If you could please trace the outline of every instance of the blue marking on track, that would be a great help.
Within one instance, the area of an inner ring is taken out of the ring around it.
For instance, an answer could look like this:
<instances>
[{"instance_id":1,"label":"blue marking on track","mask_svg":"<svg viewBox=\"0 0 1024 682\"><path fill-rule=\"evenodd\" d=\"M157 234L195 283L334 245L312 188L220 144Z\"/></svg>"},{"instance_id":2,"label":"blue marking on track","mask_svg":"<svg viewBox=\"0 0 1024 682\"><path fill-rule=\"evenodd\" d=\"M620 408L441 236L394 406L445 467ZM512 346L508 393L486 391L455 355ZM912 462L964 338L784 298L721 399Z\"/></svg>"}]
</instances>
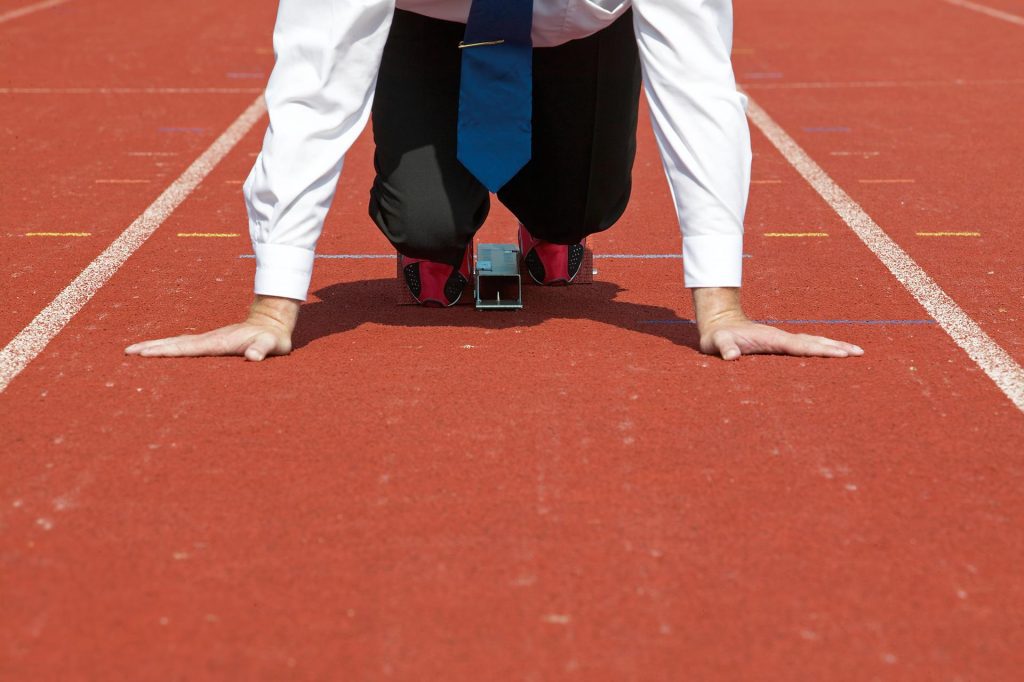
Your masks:
<instances>
[{"instance_id":1,"label":"blue marking on track","mask_svg":"<svg viewBox=\"0 0 1024 682\"><path fill-rule=\"evenodd\" d=\"M319 259L365 260L381 260L388 259L393 260L397 257L393 254L317 254L314 258ZM255 259L255 254L243 254L238 257L241 259Z\"/></svg>"},{"instance_id":2,"label":"blue marking on track","mask_svg":"<svg viewBox=\"0 0 1024 682\"><path fill-rule=\"evenodd\" d=\"M201 133L207 131L207 128L199 127L160 127L157 132L164 133Z\"/></svg>"},{"instance_id":3,"label":"blue marking on track","mask_svg":"<svg viewBox=\"0 0 1024 682\"><path fill-rule=\"evenodd\" d=\"M806 325L901 325L934 325L938 323L934 320L927 319L913 320L902 319L892 320L865 320L843 319L792 319L788 320L772 319L753 320L762 324L778 325L783 324ZM690 319L668 319L666 320L642 320L639 324L661 324L670 325L675 324L694 325L697 321Z\"/></svg>"},{"instance_id":4,"label":"blue marking on track","mask_svg":"<svg viewBox=\"0 0 1024 682\"><path fill-rule=\"evenodd\" d=\"M669 259L682 260L682 254L595 254L594 259L653 260L667 260ZM393 254L317 254L314 258L321 259L342 259L349 260L372 259L393 259L397 256ZM241 259L254 259L256 255L250 254L243 254L238 256ZM743 254L743 258L753 258L753 254Z\"/></svg>"},{"instance_id":5,"label":"blue marking on track","mask_svg":"<svg viewBox=\"0 0 1024 682\"><path fill-rule=\"evenodd\" d=\"M826 126L824 127L804 127L802 131L809 133L849 133L852 129L846 126Z\"/></svg>"}]
</instances>

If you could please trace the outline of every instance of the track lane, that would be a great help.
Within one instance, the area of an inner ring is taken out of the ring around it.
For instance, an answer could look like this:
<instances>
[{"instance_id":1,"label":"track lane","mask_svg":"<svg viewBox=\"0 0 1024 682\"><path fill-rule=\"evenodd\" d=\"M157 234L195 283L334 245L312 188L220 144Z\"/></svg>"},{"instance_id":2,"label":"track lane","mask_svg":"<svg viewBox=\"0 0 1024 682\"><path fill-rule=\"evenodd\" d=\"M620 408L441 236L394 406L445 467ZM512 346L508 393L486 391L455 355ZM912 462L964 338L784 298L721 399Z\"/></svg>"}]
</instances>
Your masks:
<instances>
[{"instance_id":1,"label":"track lane","mask_svg":"<svg viewBox=\"0 0 1024 682\"><path fill-rule=\"evenodd\" d=\"M683 668L698 678L782 674L848 680L848 671L923 679L952 670L1002 675L1014 667L1013 616L1022 604L1014 570L1021 543L1004 529L1023 511L1016 490L1024 471L1011 462L964 456L1022 446L1019 415L980 373L965 368L960 351L935 327L822 328L868 347L871 355L850 363L752 357L732 366L694 353L692 327L641 323L687 315L678 262L602 262L603 283L566 290L530 289L528 310L508 316L395 307L389 263L319 263L293 357L256 366L233 359L148 362L119 355L128 340L232 320L243 307L253 264L237 258L238 241L179 240L175 235L201 224L225 231L245 218L231 181L247 170L254 131L9 390L2 400L35 407L30 426L4 425L0 451L21 453L4 464L5 525L13 538L7 642L18 672L41 677L69 667L101 676L131 669L140 677L225 669L248 677L353 675L466 679L580 673L591 679L671 679ZM755 316L917 318L921 311L757 134L758 174L784 183L756 187L750 218L747 305ZM362 213L369 143L364 136L346 171L347 187L324 245L339 250L381 243ZM678 247L664 190L657 201L637 201L623 223L604 237L623 252ZM834 234L821 242L771 241L760 234L798 220ZM646 129L637 179L642 193L665 185ZM830 291L853 283L865 294L839 299ZM106 632L103 642L86 639L86 629Z\"/></svg>"},{"instance_id":2,"label":"track lane","mask_svg":"<svg viewBox=\"0 0 1024 682\"><path fill-rule=\"evenodd\" d=\"M0 320L0 343L5 345L190 165L258 94L253 82L229 78L227 72L269 68L266 51L274 9L266 6L237 13L230 5L209 6L196 2L153 9L126 2L109 1L71 4L73 11L42 14L1 29L0 60L9 65L0 95L0 120L5 121L2 143L7 161L0 170L5 199L0 207L0 230L5 246L0 260L15 290ZM212 94L136 93L160 82L153 65L168 65L168 80L177 86L217 84L235 91ZM25 237L30 232L89 232L88 238ZM126 87L132 94L105 94L91 91L95 85ZM47 94L53 89L84 89L91 94ZM170 56L185 45L193 45L186 58ZM197 54L206 54L194 66L187 61Z\"/></svg>"},{"instance_id":3,"label":"track lane","mask_svg":"<svg viewBox=\"0 0 1024 682\"><path fill-rule=\"evenodd\" d=\"M0 115L13 123L6 147L11 164L0 167L0 180L7 193L0 212L0 236L5 244L0 262L13 287L0 322L0 341L4 346L198 157L251 101L253 96L171 98L146 96L143 111L126 111L126 105L139 104L140 99L117 96L112 99L91 100L86 111L69 118L65 100L49 95L42 97L0 96ZM160 133L159 128L170 120L203 125L203 132ZM88 232L88 238L26 236L38 232ZM140 152L160 154L156 156L138 156Z\"/></svg>"},{"instance_id":4,"label":"track lane","mask_svg":"<svg viewBox=\"0 0 1024 682\"><path fill-rule=\"evenodd\" d=\"M751 83L751 92L812 157L873 216L908 253L1019 363L1024 362L1020 301L1024 296L1024 249L1016 235L1023 204L1018 194L1007 189L1006 181L1017 173L1015 160L1024 149L1014 115L1024 84L970 85L952 87L827 89L780 89L788 81L819 81L836 68L834 51L855 48L854 39L876 23L890 25L903 11L914 11L915 5L895 7L881 4L844 8L847 33L808 43L806 54L774 57L780 27L764 31L752 24L747 33L753 52L736 60L758 59L763 49L772 53L774 67L787 74L774 88ZM926 17L914 40L902 45L894 35L888 50L877 44L873 49L878 55L916 49L920 56L933 55L931 71L917 74L922 80L959 79L971 83L1002 74L1013 53L1024 59L1024 45L1016 28L974 16L959 22L949 21L960 10L945 5ZM980 238L928 237L919 233L980 231ZM848 76L868 81L890 79L891 72L860 73ZM872 179L914 179L912 184L863 183ZM821 126L843 127L853 121L851 131L822 132ZM834 155L836 151L865 152L872 156ZM961 51L959 60L947 56L951 45Z\"/></svg>"},{"instance_id":5,"label":"track lane","mask_svg":"<svg viewBox=\"0 0 1024 682\"><path fill-rule=\"evenodd\" d=\"M294 357L255 366L233 359L148 362L119 355L128 340L231 320L242 310L253 264L238 259L239 240L178 240L178 231L236 229L245 219L234 181L246 173L260 136L254 131L5 394L0 441L0 520L7 533L3 637L13 673L40 679L70 670L98 677L373 677L469 679L582 676L592 679L648 679L769 677L930 679L953 675L1011 679L1020 666L1016 616L1024 606L1016 568L1024 553L1019 532L1021 467L1005 454L1023 446L1018 414L935 327L819 328L868 347L869 356L849 363L753 357L731 366L695 354L688 325L643 325L641 321L688 316L678 262L601 262L604 283L561 291L531 289L529 308L518 316L482 316L471 310L428 311L390 306L392 267L386 263L319 263ZM920 317L920 309L757 134L755 177L783 182L755 186L748 225L747 304L752 315L791 318ZM644 131L636 202L621 225L598 239L607 253L677 252L678 238L649 132ZM323 250L385 250L364 214L369 149L365 136L351 159ZM795 226L825 230L825 241L772 240L763 234Z\"/></svg>"},{"instance_id":6,"label":"track lane","mask_svg":"<svg viewBox=\"0 0 1024 682\"><path fill-rule=\"evenodd\" d=\"M66 5L0 26L0 62L5 65L4 87L130 87L149 86L180 87L187 84L256 87L264 85L273 61L270 39L276 7L273 3L244 3L234 0L213 4L190 0L164 4L156 3L142 4L128 0L75 0Z\"/></svg>"}]
</instances>

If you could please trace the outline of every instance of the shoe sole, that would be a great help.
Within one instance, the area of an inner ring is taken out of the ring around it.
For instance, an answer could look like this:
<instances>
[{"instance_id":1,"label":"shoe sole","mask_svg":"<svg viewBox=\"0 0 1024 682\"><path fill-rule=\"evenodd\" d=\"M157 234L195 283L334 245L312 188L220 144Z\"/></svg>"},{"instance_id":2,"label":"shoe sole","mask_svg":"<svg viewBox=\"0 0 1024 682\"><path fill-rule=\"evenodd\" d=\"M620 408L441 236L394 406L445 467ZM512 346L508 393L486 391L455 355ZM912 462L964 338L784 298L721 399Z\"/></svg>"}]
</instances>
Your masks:
<instances>
[{"instance_id":1,"label":"shoe sole","mask_svg":"<svg viewBox=\"0 0 1024 682\"><path fill-rule=\"evenodd\" d=\"M403 259L399 257L398 262L399 279L404 283L404 290L413 300L417 304L423 307L434 308L445 308L457 305L462 299L469 282L462 274L454 271L452 275L458 275L463 280L462 285L457 294L452 298L449 294L449 290L452 286L451 276L445 285L445 294L450 302L441 301L433 298L421 299L419 294L422 286L419 273L419 262L403 266Z\"/></svg>"},{"instance_id":2,"label":"shoe sole","mask_svg":"<svg viewBox=\"0 0 1024 682\"><path fill-rule=\"evenodd\" d=\"M542 271L545 269L542 262L534 249L523 256L523 263L528 274L535 283L542 286L566 286L577 280L587 260L585 241L584 243L567 246L570 250L568 266L571 272L573 261L577 263L574 274L567 278L558 278L546 282L534 275L534 265Z\"/></svg>"}]
</instances>

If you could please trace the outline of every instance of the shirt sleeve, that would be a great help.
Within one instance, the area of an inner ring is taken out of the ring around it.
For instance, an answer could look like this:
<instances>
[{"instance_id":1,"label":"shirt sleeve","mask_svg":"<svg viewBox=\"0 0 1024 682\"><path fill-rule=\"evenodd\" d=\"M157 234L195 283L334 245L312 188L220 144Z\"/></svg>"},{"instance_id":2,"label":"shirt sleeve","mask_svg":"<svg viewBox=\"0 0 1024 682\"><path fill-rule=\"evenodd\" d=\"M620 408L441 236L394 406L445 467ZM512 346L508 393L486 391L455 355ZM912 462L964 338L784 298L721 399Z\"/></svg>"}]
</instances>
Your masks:
<instances>
[{"instance_id":1,"label":"shirt sleeve","mask_svg":"<svg viewBox=\"0 0 1024 682\"><path fill-rule=\"evenodd\" d=\"M265 93L270 122L261 151L243 188L256 262L255 293L304 300L308 293L316 245L335 193L345 154L365 127L370 111L383 49L390 27L396 0L281 0L274 32L276 62Z\"/></svg>"},{"instance_id":2,"label":"shirt sleeve","mask_svg":"<svg viewBox=\"0 0 1024 682\"><path fill-rule=\"evenodd\" d=\"M731 0L633 0L635 27L655 136L659 145L683 237L684 274L686 287L737 287L741 284L744 216L749 192L751 157L750 131L745 115L747 98L737 90L731 63L733 17Z\"/></svg>"}]
</instances>

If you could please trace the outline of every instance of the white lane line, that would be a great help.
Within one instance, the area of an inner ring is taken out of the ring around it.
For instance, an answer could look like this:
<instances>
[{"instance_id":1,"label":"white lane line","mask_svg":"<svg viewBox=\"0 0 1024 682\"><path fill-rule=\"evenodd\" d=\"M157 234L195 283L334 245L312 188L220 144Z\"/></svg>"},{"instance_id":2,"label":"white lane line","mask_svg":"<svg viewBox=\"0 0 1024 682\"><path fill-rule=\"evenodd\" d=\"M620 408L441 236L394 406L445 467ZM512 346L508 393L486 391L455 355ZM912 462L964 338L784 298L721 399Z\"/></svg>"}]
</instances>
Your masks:
<instances>
[{"instance_id":1,"label":"white lane line","mask_svg":"<svg viewBox=\"0 0 1024 682\"><path fill-rule=\"evenodd\" d=\"M1024 369L981 328L920 266L884 232L882 228L757 104L751 100L748 111L750 119L812 187L830 206L949 335L1020 410L1024 412Z\"/></svg>"},{"instance_id":2,"label":"white lane line","mask_svg":"<svg viewBox=\"0 0 1024 682\"><path fill-rule=\"evenodd\" d=\"M0 89L0 94L16 94L65 95L79 94L83 95L100 94L126 94L130 95L145 94L256 94L262 92L262 88L234 88L220 87L198 88L177 88L169 87L159 88L155 87L141 88L115 87L80 88L48 88L9 87Z\"/></svg>"},{"instance_id":3,"label":"white lane line","mask_svg":"<svg viewBox=\"0 0 1024 682\"><path fill-rule=\"evenodd\" d=\"M16 9L0 14L0 24L40 11L52 8L69 2L71 0L44 0L44 1Z\"/></svg>"},{"instance_id":4,"label":"white lane line","mask_svg":"<svg viewBox=\"0 0 1024 682\"><path fill-rule=\"evenodd\" d=\"M266 112L263 96L254 101L207 150L138 217L41 312L12 340L0 352L0 394L4 391L15 377L32 361L142 244L148 239L254 126Z\"/></svg>"},{"instance_id":5,"label":"white lane line","mask_svg":"<svg viewBox=\"0 0 1024 682\"><path fill-rule=\"evenodd\" d=\"M1024 26L1024 17L993 8L989 6L965 0L944 0L949 4L978 12L1002 20L1019 25Z\"/></svg>"},{"instance_id":6,"label":"white lane line","mask_svg":"<svg viewBox=\"0 0 1024 682\"><path fill-rule=\"evenodd\" d=\"M810 82L743 82L741 87L745 90L791 90L834 89L911 88L986 86L999 86L1004 87L1024 84L1024 79L999 79L977 80L954 79L950 80L892 81Z\"/></svg>"}]
</instances>

